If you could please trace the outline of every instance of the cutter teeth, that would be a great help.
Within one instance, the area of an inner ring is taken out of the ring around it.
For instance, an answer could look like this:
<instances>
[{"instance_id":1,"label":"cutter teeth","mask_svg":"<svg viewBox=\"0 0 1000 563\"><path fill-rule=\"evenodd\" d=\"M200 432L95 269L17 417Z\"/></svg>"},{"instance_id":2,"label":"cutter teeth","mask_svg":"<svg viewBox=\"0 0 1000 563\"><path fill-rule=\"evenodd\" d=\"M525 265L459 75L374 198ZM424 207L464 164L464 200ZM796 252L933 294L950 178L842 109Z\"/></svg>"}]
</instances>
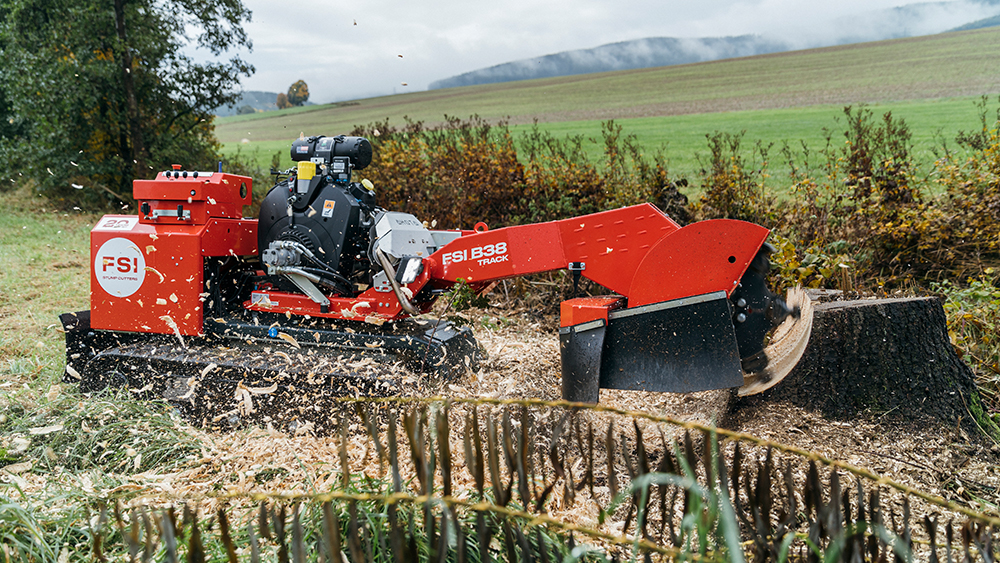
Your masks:
<instances>
[{"instance_id":1,"label":"cutter teeth","mask_svg":"<svg viewBox=\"0 0 1000 563\"><path fill-rule=\"evenodd\" d=\"M788 302L777 296L773 296L768 305L766 313L767 317L771 322L773 327L777 328L790 316L798 318L801 308L797 306L789 306Z\"/></svg>"},{"instance_id":2,"label":"cutter teeth","mask_svg":"<svg viewBox=\"0 0 1000 563\"><path fill-rule=\"evenodd\" d=\"M788 291L786 303L789 307L789 313L775 331L769 345L763 350L768 366L751 374L745 374L744 383L738 390L739 396L747 396L762 392L772 387L787 377L800 360L808 344L812 326L813 312L811 301L802 288L795 288Z\"/></svg>"}]
</instances>

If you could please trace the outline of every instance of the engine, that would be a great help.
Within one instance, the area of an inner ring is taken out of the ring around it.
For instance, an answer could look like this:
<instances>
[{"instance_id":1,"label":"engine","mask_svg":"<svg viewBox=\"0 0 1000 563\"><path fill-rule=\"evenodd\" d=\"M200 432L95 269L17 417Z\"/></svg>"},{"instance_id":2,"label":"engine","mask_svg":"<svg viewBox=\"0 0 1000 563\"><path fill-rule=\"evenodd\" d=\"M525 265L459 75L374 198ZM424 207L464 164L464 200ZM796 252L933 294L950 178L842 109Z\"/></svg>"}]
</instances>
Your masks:
<instances>
[{"instance_id":1,"label":"engine","mask_svg":"<svg viewBox=\"0 0 1000 563\"><path fill-rule=\"evenodd\" d=\"M291 157L297 164L296 174L272 187L262 202L258 225L258 245L261 261L272 275L283 275L299 285L302 279L324 286L341 295L352 295L356 284L370 285L371 266L369 256L370 232L380 209L376 205L374 192L357 182L352 182L352 171L365 168L372 159L372 147L368 140L360 137L335 137L315 136L295 141L291 148Z\"/></svg>"},{"instance_id":2,"label":"engine","mask_svg":"<svg viewBox=\"0 0 1000 563\"><path fill-rule=\"evenodd\" d=\"M279 280L279 286L289 280L300 291L318 303L326 304L324 293L352 297L370 286L379 292L398 291L399 284L411 281L422 268L420 260L436 251L441 245L458 237L458 233L431 233L411 214L386 211L376 205L375 193L363 184L352 181L352 172L367 167L372 158L372 146L366 138L342 136L316 136L294 141L290 155L298 164L294 174L273 187L262 202L258 225L258 245L261 263L265 265L269 275Z\"/></svg>"}]
</instances>

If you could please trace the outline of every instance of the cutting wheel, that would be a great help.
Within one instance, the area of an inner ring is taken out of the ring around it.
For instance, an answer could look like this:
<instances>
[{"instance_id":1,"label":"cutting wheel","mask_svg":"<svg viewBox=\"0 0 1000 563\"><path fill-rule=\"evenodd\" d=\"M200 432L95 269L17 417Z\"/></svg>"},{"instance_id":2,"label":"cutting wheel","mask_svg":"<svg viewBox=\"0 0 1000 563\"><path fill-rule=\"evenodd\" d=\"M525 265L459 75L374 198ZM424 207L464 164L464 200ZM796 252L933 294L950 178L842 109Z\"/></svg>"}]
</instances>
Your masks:
<instances>
[{"instance_id":1,"label":"cutting wheel","mask_svg":"<svg viewBox=\"0 0 1000 563\"><path fill-rule=\"evenodd\" d=\"M789 316L776 328L764 353L767 360L766 367L758 371L744 375L744 383L738 390L739 396L746 396L760 393L772 387L784 379L799 362L808 344L813 320L813 310L810 299L802 288L795 288L788 291L786 301L789 308L797 312Z\"/></svg>"}]
</instances>

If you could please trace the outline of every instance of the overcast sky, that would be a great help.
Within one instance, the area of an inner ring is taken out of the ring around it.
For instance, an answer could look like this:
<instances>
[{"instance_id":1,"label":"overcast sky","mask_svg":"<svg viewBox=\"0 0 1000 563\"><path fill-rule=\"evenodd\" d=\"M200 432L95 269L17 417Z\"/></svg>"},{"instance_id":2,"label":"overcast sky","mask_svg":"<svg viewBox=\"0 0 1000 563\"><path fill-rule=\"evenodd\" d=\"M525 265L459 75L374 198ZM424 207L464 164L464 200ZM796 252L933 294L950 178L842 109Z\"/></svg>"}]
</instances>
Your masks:
<instances>
[{"instance_id":1,"label":"overcast sky","mask_svg":"<svg viewBox=\"0 0 1000 563\"><path fill-rule=\"evenodd\" d=\"M243 82L245 90L284 91L296 79L308 82L312 101L322 103L426 89L430 82L473 70L520 59L645 37L713 37L752 34L784 39L805 47L853 34L864 36L878 21L863 14L913 3L902 0L696 0L503 0L441 0L434 2L407 0L332 1L328 0L243 0L254 16L246 27L255 48L242 56L257 67L254 75ZM927 17L908 25L909 35L936 33L991 15L999 10L968 0L958 0L927 10Z\"/></svg>"}]
</instances>

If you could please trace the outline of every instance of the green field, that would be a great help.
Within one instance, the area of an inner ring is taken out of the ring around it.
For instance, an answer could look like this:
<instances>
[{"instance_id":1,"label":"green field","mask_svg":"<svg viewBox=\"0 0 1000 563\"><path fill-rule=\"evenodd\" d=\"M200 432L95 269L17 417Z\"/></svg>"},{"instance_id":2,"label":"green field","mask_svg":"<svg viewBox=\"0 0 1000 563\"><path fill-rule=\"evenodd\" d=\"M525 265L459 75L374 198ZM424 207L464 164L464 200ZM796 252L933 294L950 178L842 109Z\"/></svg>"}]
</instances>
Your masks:
<instances>
[{"instance_id":1,"label":"green field","mask_svg":"<svg viewBox=\"0 0 1000 563\"><path fill-rule=\"evenodd\" d=\"M957 132L978 127L976 104L980 96L1000 93L999 28L986 29L687 65L535 80L422 92L219 119L216 132L228 155L239 150L267 166L275 153L281 153L283 166L288 164L288 144L300 134L339 134L361 125L386 120L398 127L406 117L431 124L440 123L445 115L464 118L474 115L493 121L506 119L519 128L537 120L540 128L556 135L582 135L599 141L601 121L615 119L650 151L663 147L675 176L690 176L697 171L697 154L706 152L705 135L718 130L732 133L747 130L747 140L797 144L802 139L817 149L823 141L823 129L841 130L836 121L845 105L865 103L878 113L890 111L906 120L912 128L918 160L929 161L936 136L951 140ZM600 154L600 144L592 143L593 155Z\"/></svg>"}]
</instances>

